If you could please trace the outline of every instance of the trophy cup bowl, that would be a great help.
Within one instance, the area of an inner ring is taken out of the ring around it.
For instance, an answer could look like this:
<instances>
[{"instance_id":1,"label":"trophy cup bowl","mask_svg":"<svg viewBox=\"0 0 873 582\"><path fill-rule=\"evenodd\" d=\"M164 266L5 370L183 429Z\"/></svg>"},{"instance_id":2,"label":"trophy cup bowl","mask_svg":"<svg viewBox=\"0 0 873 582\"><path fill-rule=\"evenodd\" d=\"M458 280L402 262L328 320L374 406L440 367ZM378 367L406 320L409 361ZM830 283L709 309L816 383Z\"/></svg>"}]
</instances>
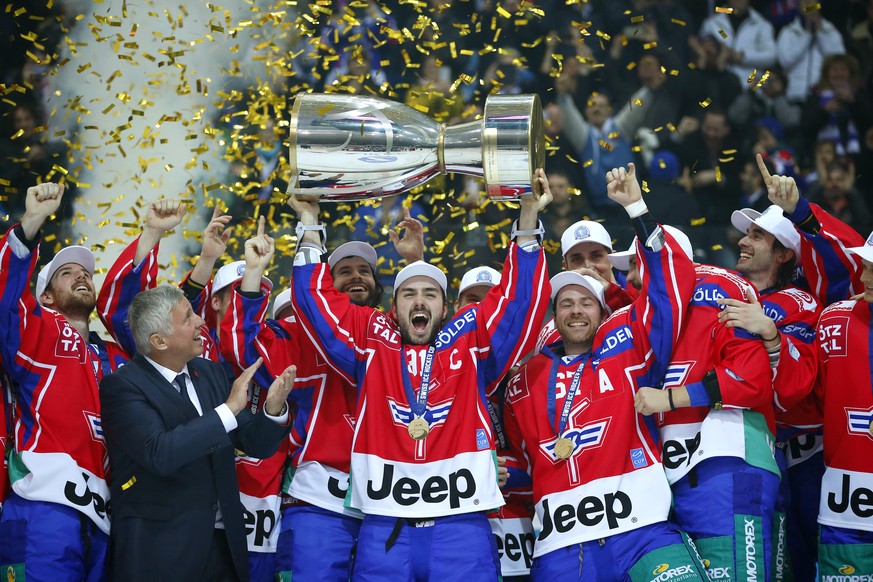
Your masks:
<instances>
[{"instance_id":1,"label":"trophy cup bowl","mask_svg":"<svg viewBox=\"0 0 873 582\"><path fill-rule=\"evenodd\" d=\"M291 170L288 194L316 196L325 201L362 200L396 195L410 190L441 174L453 172L484 178L487 193L491 200L516 200L527 193L537 195L533 187L535 169L543 167L545 159L544 126L541 104L537 95L492 95L487 98L482 119L454 126L440 124L415 109L400 103L377 97L310 93L296 95L290 122L289 163Z\"/></svg>"}]
</instances>

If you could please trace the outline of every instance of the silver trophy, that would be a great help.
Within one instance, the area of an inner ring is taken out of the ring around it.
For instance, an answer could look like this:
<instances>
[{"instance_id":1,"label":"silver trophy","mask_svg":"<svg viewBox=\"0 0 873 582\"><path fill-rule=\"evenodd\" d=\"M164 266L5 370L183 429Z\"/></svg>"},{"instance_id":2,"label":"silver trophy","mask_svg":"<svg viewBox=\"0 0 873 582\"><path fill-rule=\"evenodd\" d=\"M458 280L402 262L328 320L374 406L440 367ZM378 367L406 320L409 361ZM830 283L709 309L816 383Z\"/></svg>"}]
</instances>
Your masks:
<instances>
[{"instance_id":1,"label":"silver trophy","mask_svg":"<svg viewBox=\"0 0 873 582\"><path fill-rule=\"evenodd\" d=\"M487 193L491 200L516 200L522 195L533 192L534 171L544 165L545 152L542 108L537 95L492 95L487 98L482 120L446 127L405 104L375 97L328 94L300 94L295 97L290 124L290 167L289 194L316 195L323 201L359 200L396 195L411 190L438 175L453 172L484 178Z\"/></svg>"}]
</instances>

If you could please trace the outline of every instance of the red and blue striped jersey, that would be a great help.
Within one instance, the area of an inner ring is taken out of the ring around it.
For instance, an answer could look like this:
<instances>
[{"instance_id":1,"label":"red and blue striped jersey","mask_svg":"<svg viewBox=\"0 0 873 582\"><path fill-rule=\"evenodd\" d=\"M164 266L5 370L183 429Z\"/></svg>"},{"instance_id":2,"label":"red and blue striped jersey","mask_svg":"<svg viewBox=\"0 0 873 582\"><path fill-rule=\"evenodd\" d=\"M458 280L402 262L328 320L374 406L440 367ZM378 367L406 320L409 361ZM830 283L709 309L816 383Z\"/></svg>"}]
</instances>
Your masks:
<instances>
[{"instance_id":1,"label":"red and blue striped jersey","mask_svg":"<svg viewBox=\"0 0 873 582\"><path fill-rule=\"evenodd\" d=\"M241 367L246 367L262 356L264 362L254 378L257 383L270 382L292 364L297 365L297 378L289 399L296 409L291 436L291 467L281 489L290 496L328 510L360 517L360 513L344 508L344 502L347 491L353 433L356 419L357 391L353 382L333 369L311 343L293 316L280 321L264 319L269 297L249 298L238 292L238 284L234 284L232 299L219 331L219 344L223 357Z\"/></svg>"},{"instance_id":2,"label":"red and blue striped jersey","mask_svg":"<svg viewBox=\"0 0 873 582\"><path fill-rule=\"evenodd\" d=\"M656 253L645 249L638 251L644 290L631 305L618 310L598 327L588 361L585 355L564 356L561 341L548 346L522 366L509 383L506 394L506 431L515 458L524 460L533 481L533 498L542 527L533 554L539 556L563 547L624 532L667 520L672 496L661 463L655 426L634 410L634 396L638 387L658 385L668 367L694 285L694 269L684 253L672 251L674 243L667 234L669 246ZM564 432L559 436L556 429L574 373L582 361L584 366ZM573 447L569 459L558 458L556 447L559 437L570 439ZM549 409L549 388L555 389L554 412ZM605 516L617 508L616 515Z\"/></svg>"},{"instance_id":3,"label":"red and blue striped jersey","mask_svg":"<svg viewBox=\"0 0 873 582\"><path fill-rule=\"evenodd\" d=\"M10 229L0 241L0 359L8 376L14 399L14 448L9 465L9 478L14 492L26 499L59 503L74 508L90 518L104 531L110 530L107 506L109 491L107 484L108 458L101 426L98 381L125 363L129 356L118 344L103 341L95 331L86 339L58 312L42 307L30 291L29 283L39 255L38 248L28 253L20 251L24 246Z\"/></svg>"},{"instance_id":4,"label":"red and blue striped jersey","mask_svg":"<svg viewBox=\"0 0 873 582\"><path fill-rule=\"evenodd\" d=\"M873 489L873 434L870 429L873 422L873 327L871 323L873 305L863 300L848 300L835 303L824 310L818 324L818 332L820 361L819 380L823 387L824 411L824 451L825 473L823 477L818 520L820 524L857 530L873 531L871 516L871 493Z\"/></svg>"},{"instance_id":5,"label":"red and blue striped jersey","mask_svg":"<svg viewBox=\"0 0 873 582\"><path fill-rule=\"evenodd\" d=\"M663 463L671 484L677 481L701 461L712 457L737 456L756 466L778 473L773 454L775 426L772 375L768 355L759 337L739 328L731 328L718 321L718 314L722 307L716 301L726 297L746 302L745 292L747 288L755 289L746 279L722 268L699 264L695 266L697 279L682 333L663 381L663 389L687 386L693 406L657 415L661 432ZM702 392L704 378L712 369L716 373L721 401L696 403L694 394Z\"/></svg>"},{"instance_id":6,"label":"red and blue striped jersey","mask_svg":"<svg viewBox=\"0 0 873 582\"><path fill-rule=\"evenodd\" d=\"M351 506L367 514L425 518L488 510L504 504L497 483L493 430L486 406L486 394L534 344L549 301L550 290L543 251L527 251L511 243L500 281L476 307L462 310L447 322L437 333L428 400L422 416L431 429L426 439L412 440L407 429L414 416L404 388L403 377L407 373L414 392L418 391L428 345L403 345L396 323L377 310L355 305L333 287L327 264L294 267L292 297L303 331L341 373L355 379L359 392L356 424L351 455Z\"/></svg>"}]
</instances>

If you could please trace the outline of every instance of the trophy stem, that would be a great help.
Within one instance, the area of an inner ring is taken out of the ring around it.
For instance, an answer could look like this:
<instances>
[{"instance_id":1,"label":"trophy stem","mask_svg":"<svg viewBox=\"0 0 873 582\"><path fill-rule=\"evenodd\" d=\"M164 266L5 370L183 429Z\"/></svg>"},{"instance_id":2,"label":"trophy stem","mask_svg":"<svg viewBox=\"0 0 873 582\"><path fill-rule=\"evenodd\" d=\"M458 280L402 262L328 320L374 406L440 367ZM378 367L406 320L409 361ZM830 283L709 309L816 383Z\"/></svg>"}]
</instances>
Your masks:
<instances>
[{"instance_id":1,"label":"trophy stem","mask_svg":"<svg viewBox=\"0 0 873 582\"><path fill-rule=\"evenodd\" d=\"M446 172L452 172L483 177L482 161L483 157L482 148L482 121L474 121L452 126L444 127L444 136L441 150Z\"/></svg>"},{"instance_id":2,"label":"trophy stem","mask_svg":"<svg viewBox=\"0 0 873 582\"><path fill-rule=\"evenodd\" d=\"M446 168L444 146L445 148L445 142L446 124L440 124L438 131L438 145L437 149L438 163L438 169L441 174L446 174L447 172Z\"/></svg>"}]
</instances>

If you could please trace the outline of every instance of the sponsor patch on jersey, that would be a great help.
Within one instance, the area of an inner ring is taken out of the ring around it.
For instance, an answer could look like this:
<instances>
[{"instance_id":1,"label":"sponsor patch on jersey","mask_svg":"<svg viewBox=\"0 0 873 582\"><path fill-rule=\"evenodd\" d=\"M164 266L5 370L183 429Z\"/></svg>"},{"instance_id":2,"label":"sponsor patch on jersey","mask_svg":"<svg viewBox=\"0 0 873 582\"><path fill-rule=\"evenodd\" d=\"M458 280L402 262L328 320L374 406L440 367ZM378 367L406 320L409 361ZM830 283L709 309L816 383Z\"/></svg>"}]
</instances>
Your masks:
<instances>
[{"instance_id":1,"label":"sponsor patch on jersey","mask_svg":"<svg viewBox=\"0 0 873 582\"><path fill-rule=\"evenodd\" d=\"M646 458L644 450L641 448L635 448L630 451L630 455L633 466L636 469L642 468L648 466L648 462Z\"/></svg>"},{"instance_id":2,"label":"sponsor patch on jersey","mask_svg":"<svg viewBox=\"0 0 873 582\"><path fill-rule=\"evenodd\" d=\"M827 357L846 356L848 352L847 344L848 329L850 318L841 316L839 317L830 317L820 320L818 328L820 347Z\"/></svg>"},{"instance_id":3,"label":"sponsor patch on jersey","mask_svg":"<svg viewBox=\"0 0 873 582\"><path fill-rule=\"evenodd\" d=\"M490 448L490 446L487 437L487 432L483 429L476 429L476 436L477 450L484 450Z\"/></svg>"},{"instance_id":4,"label":"sponsor patch on jersey","mask_svg":"<svg viewBox=\"0 0 873 582\"><path fill-rule=\"evenodd\" d=\"M862 435L872 439L873 437L870 432L871 423L873 423L873 407L866 409L856 409L846 407L845 410L847 417L847 428L850 433Z\"/></svg>"},{"instance_id":5,"label":"sponsor patch on jersey","mask_svg":"<svg viewBox=\"0 0 873 582\"><path fill-rule=\"evenodd\" d=\"M633 338L630 326L624 325L609 331L604 337L600 348L597 353L598 360L608 357L611 357L633 348Z\"/></svg>"},{"instance_id":6,"label":"sponsor patch on jersey","mask_svg":"<svg viewBox=\"0 0 873 582\"><path fill-rule=\"evenodd\" d=\"M526 383L523 381L522 374L516 374L508 381L506 389L506 398L508 402L515 403L529 395Z\"/></svg>"},{"instance_id":7,"label":"sponsor patch on jersey","mask_svg":"<svg viewBox=\"0 0 873 582\"><path fill-rule=\"evenodd\" d=\"M818 305L815 299L809 293L797 288L787 288L780 291L780 295L786 295L792 298L798 305L801 311L815 311Z\"/></svg>"},{"instance_id":8,"label":"sponsor patch on jersey","mask_svg":"<svg viewBox=\"0 0 873 582\"><path fill-rule=\"evenodd\" d=\"M720 305L717 302L718 299L725 299L731 297L719 286L712 283L701 283L695 287L690 304L697 306L705 306L721 310L725 307Z\"/></svg>"},{"instance_id":9,"label":"sponsor patch on jersey","mask_svg":"<svg viewBox=\"0 0 873 582\"><path fill-rule=\"evenodd\" d=\"M761 302L762 309L769 319L776 323L780 322L787 315L785 311L778 303L766 300Z\"/></svg>"},{"instance_id":10,"label":"sponsor patch on jersey","mask_svg":"<svg viewBox=\"0 0 873 582\"><path fill-rule=\"evenodd\" d=\"M86 359L86 351L82 337L65 319L57 319L55 320L59 333L55 348L55 356L61 358L73 358L78 359L81 363L85 363Z\"/></svg>"},{"instance_id":11,"label":"sponsor patch on jersey","mask_svg":"<svg viewBox=\"0 0 873 582\"><path fill-rule=\"evenodd\" d=\"M789 335L807 344L811 343L815 337L815 330L812 325L798 322L799 323L790 324L783 327L779 330L782 334Z\"/></svg>"}]
</instances>

